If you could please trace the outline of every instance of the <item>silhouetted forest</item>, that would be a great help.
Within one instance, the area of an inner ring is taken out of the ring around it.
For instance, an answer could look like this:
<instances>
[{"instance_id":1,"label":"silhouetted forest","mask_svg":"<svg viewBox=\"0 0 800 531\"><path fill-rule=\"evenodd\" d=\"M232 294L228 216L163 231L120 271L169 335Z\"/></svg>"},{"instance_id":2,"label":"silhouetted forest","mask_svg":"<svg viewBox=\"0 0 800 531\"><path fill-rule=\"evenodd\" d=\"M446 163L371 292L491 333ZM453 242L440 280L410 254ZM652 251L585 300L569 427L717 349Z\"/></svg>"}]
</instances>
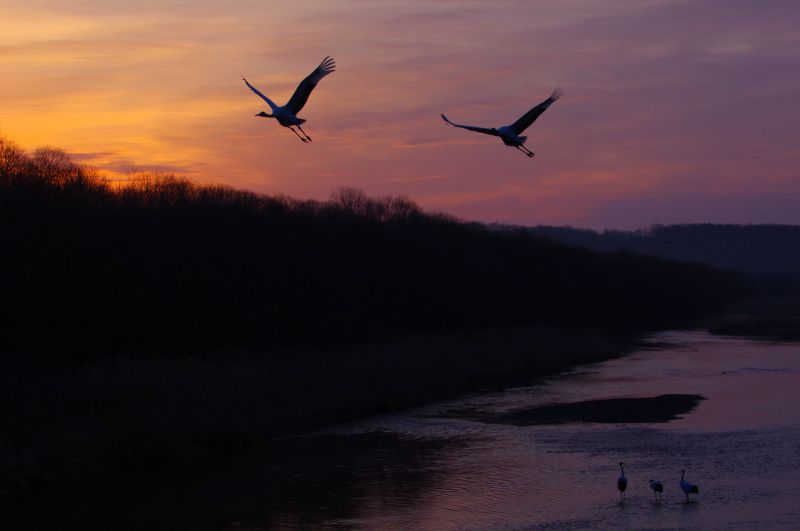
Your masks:
<instances>
[{"instance_id":1,"label":"silhouetted forest","mask_svg":"<svg viewBox=\"0 0 800 531\"><path fill-rule=\"evenodd\" d=\"M38 485L132 469L156 470L239 451L258 442L261 447L275 435L427 403L491 386L529 383L533 376L619 355L637 331L674 326L713 311L749 290L740 274L624 252L599 253L554 242L522 228L495 228L423 211L406 197L369 198L356 189L339 189L325 202L261 195L224 186L203 186L172 177L147 176L120 187L54 149L41 149L29 154L0 136L0 495Z\"/></svg>"},{"instance_id":2,"label":"silhouetted forest","mask_svg":"<svg viewBox=\"0 0 800 531\"><path fill-rule=\"evenodd\" d=\"M800 226L768 224L753 225L715 224L683 224L679 225L656 225L649 229L633 231L606 230L602 232L568 227L539 226L530 228L531 233L571 245L580 246L599 251L616 251L621 250L679 260L706 263L720 268L731 269L750 273L780 275L800 275Z\"/></svg>"},{"instance_id":3,"label":"silhouetted forest","mask_svg":"<svg viewBox=\"0 0 800 531\"><path fill-rule=\"evenodd\" d=\"M712 311L743 293L739 276L697 264L682 264L625 252L597 253L556 243L518 227L498 230L476 223L465 223L444 214L426 213L405 197L369 198L357 189L339 189L325 202L261 195L224 186L197 185L174 177L147 177L123 187L113 187L91 169L74 163L61 151L43 148L29 155L5 139L0 148L0 330L3 351L56 359L119 354L210 352L220 349L297 345L324 346L386 340L413 333L444 332L531 324L588 327L618 332L669 326Z\"/></svg>"}]
</instances>

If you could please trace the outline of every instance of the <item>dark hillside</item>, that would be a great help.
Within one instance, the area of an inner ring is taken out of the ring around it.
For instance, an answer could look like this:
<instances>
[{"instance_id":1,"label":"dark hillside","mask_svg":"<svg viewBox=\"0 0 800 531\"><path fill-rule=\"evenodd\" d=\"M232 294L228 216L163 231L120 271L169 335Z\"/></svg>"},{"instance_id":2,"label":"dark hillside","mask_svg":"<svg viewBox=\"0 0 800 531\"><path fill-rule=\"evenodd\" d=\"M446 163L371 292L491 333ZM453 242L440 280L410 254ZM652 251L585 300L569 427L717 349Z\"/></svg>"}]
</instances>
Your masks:
<instances>
[{"instance_id":1,"label":"dark hillside","mask_svg":"<svg viewBox=\"0 0 800 531\"><path fill-rule=\"evenodd\" d=\"M424 212L405 197L368 198L357 190L341 189L326 203L265 196L221 186L198 186L182 179L153 177L116 189L90 169L73 164L61 151L44 149L29 156L11 142L0 140L0 434L0 494L132 469L157 470L238 452L279 435L426 403L489 387L528 383L536 376L619 355L636 332L677 325L715 310L746 291L740 275L702 265L680 263L623 252L598 253L535 236L525 229L498 229Z\"/></svg>"},{"instance_id":2,"label":"dark hillside","mask_svg":"<svg viewBox=\"0 0 800 531\"><path fill-rule=\"evenodd\" d=\"M532 234L547 237L556 241L600 251L624 250L676 260L706 263L717 267L765 275L800 276L800 226L763 224L758 225L687 224L677 225L655 226L647 230L631 231L608 231L600 232L584 229L540 226L529 228Z\"/></svg>"},{"instance_id":3,"label":"dark hillside","mask_svg":"<svg viewBox=\"0 0 800 531\"><path fill-rule=\"evenodd\" d=\"M740 294L739 277L700 265L679 263L622 252L600 254L537 237L525 229L493 230L478 223L464 223L445 215L425 213L405 197L368 198L359 190L341 189L326 203L265 196L221 186L200 186L173 177L153 178L116 190L88 169L72 163L57 150L41 150L31 157L9 155L14 146L6 142L0 168L0 310L3 352L36 353L48 357L105 355L119 353L210 351L231 347L258 348L280 345L326 346L383 340L420 332L442 332L531 324L591 327L612 331L632 331L673 325L715 309Z\"/></svg>"}]
</instances>

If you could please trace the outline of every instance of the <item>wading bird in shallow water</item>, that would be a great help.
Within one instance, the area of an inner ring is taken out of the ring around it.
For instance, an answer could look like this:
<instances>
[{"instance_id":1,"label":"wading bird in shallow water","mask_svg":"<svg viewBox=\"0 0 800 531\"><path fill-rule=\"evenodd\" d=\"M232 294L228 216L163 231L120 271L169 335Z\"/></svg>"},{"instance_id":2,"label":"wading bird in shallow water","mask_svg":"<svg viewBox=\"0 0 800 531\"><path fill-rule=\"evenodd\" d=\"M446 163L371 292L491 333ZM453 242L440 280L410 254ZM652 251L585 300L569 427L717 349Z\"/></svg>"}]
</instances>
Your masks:
<instances>
[{"instance_id":1,"label":"wading bird in shallow water","mask_svg":"<svg viewBox=\"0 0 800 531\"><path fill-rule=\"evenodd\" d=\"M442 113L441 116L445 122L455 127L463 128L472 131L500 137L505 145L514 147L526 154L529 157L534 157L534 153L524 145L527 140L527 136L520 136L522 132L530 126L548 107L562 96L561 90L557 88L553 92L548 99L540 103L531 109L511 125L504 126L497 128L488 128L455 124L452 122Z\"/></svg>"},{"instance_id":2,"label":"wading bird in shallow water","mask_svg":"<svg viewBox=\"0 0 800 531\"><path fill-rule=\"evenodd\" d=\"M627 487L627 479L624 473L623 464L625 463L619 462L621 473L617 481L617 487L620 493L621 499L625 499L625 491Z\"/></svg>"},{"instance_id":3,"label":"wading bird in shallow water","mask_svg":"<svg viewBox=\"0 0 800 531\"><path fill-rule=\"evenodd\" d=\"M655 499L658 500L660 495L664 496L663 495L663 484L659 481L651 479L650 478L649 483L650 488L653 490Z\"/></svg>"},{"instance_id":4,"label":"wading bird in shallow water","mask_svg":"<svg viewBox=\"0 0 800 531\"><path fill-rule=\"evenodd\" d=\"M258 116L277 119L279 124L290 129L304 142L309 143L311 139L300 126L307 121L297 117L297 113L303 108L313 90L321 79L335 70L335 60L327 56L314 71L301 81L288 102L283 106L279 106L250 84L246 79L242 77L247 86L271 107L272 115L262 111L254 116ZM300 133L291 127L296 126Z\"/></svg>"},{"instance_id":5,"label":"wading bird in shallow water","mask_svg":"<svg viewBox=\"0 0 800 531\"><path fill-rule=\"evenodd\" d=\"M699 494L699 490L698 486L690 483L684 480L685 470L681 470L681 476L680 487L682 491L686 494L686 500L689 501L689 494Z\"/></svg>"}]
</instances>

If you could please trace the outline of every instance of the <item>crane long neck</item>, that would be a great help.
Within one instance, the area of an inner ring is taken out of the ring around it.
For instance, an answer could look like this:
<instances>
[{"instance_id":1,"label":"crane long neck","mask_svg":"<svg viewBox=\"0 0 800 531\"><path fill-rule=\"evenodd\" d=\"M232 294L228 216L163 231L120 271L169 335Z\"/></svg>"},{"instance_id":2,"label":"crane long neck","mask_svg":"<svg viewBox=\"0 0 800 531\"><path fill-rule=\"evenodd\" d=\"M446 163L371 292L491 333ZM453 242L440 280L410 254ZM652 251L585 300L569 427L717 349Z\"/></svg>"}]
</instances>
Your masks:
<instances>
[{"instance_id":1,"label":"crane long neck","mask_svg":"<svg viewBox=\"0 0 800 531\"><path fill-rule=\"evenodd\" d=\"M620 464L619 467L620 465L621 474L624 475L624 472L623 465L621 462Z\"/></svg>"},{"instance_id":2,"label":"crane long neck","mask_svg":"<svg viewBox=\"0 0 800 531\"><path fill-rule=\"evenodd\" d=\"M265 96L262 98L267 102L271 109L274 114L277 110L278 110L279 106L273 102L270 98L269 98Z\"/></svg>"},{"instance_id":3,"label":"crane long neck","mask_svg":"<svg viewBox=\"0 0 800 531\"><path fill-rule=\"evenodd\" d=\"M686 470L682 470L681 481L684 481L685 471Z\"/></svg>"}]
</instances>

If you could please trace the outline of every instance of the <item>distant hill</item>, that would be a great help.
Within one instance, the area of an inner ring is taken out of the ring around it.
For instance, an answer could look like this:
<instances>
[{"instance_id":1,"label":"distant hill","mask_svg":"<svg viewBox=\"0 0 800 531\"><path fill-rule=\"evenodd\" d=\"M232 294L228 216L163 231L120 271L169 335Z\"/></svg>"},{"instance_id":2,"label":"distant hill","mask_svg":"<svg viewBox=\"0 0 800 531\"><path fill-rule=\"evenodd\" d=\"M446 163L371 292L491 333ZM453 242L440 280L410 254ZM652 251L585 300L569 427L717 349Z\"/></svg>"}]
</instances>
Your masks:
<instances>
[{"instance_id":1,"label":"distant hill","mask_svg":"<svg viewBox=\"0 0 800 531\"><path fill-rule=\"evenodd\" d=\"M657 226L645 230L629 231L597 231L567 227L537 226L528 229L530 233L564 243L601 251L627 250L632 252L678 260L705 263L716 267L760 274L789 274L800 275L800 226L764 224L760 225L692 224Z\"/></svg>"}]
</instances>

